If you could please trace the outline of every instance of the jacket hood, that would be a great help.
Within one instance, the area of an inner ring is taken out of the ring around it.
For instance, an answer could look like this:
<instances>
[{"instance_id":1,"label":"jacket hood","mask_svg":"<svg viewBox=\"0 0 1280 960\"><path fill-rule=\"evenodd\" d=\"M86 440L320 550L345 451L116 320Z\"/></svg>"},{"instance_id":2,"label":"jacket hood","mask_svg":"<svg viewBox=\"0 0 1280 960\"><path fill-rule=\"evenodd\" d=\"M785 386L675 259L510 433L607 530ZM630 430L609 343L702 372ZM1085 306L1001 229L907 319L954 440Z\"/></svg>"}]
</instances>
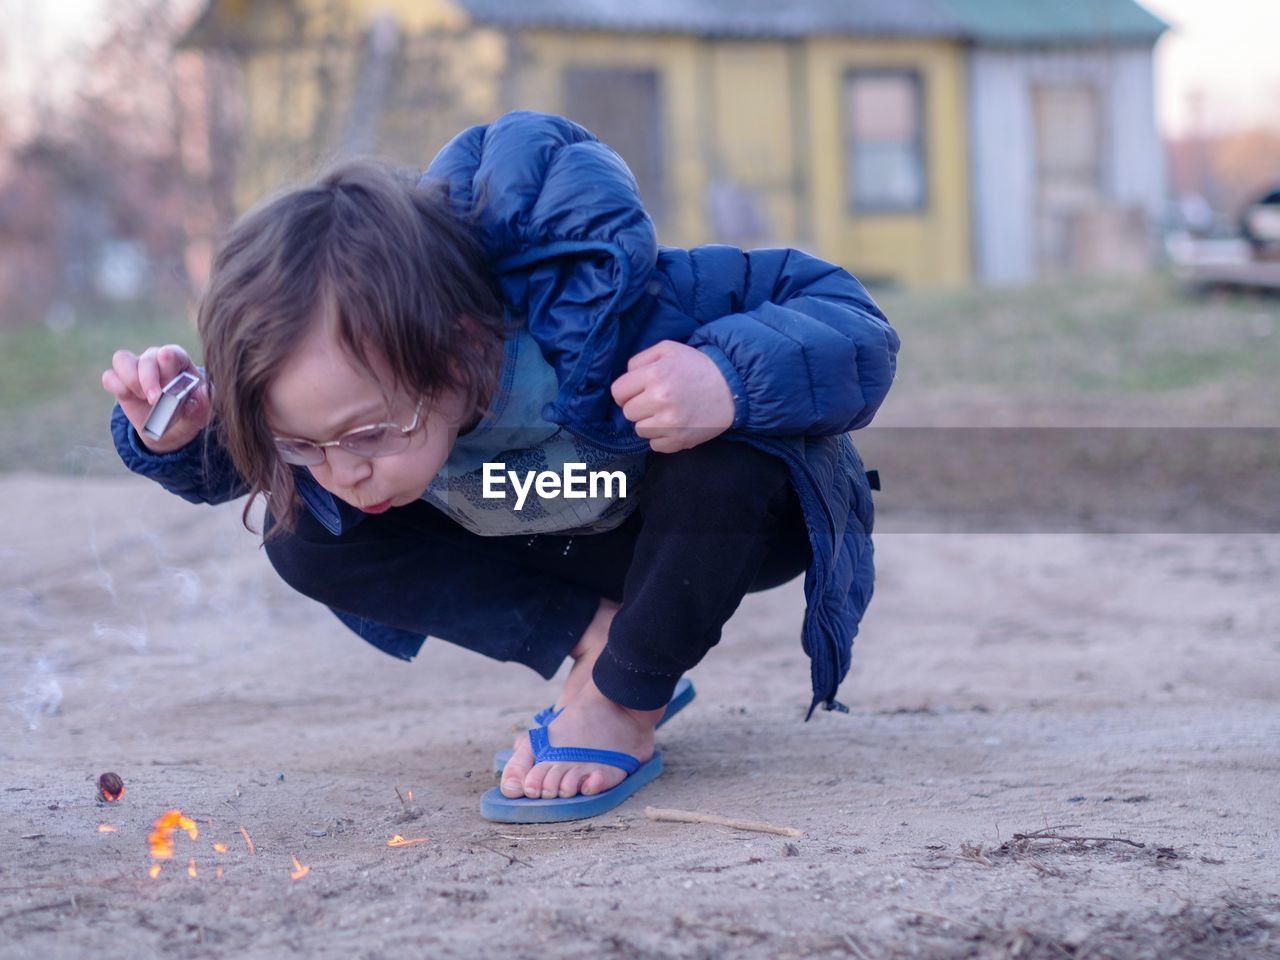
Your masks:
<instances>
[{"instance_id":1,"label":"jacket hood","mask_svg":"<svg viewBox=\"0 0 1280 960\"><path fill-rule=\"evenodd\" d=\"M654 225L642 205L636 180L621 158L586 129L562 117L523 111L463 131L443 148L422 176L423 182L442 182L457 213L474 224L511 311L525 318L531 333L555 369L560 387L554 420L565 423L566 412L609 400L607 388L613 374L610 364L619 341L615 319L643 296L657 261L658 247Z\"/></svg>"}]
</instances>

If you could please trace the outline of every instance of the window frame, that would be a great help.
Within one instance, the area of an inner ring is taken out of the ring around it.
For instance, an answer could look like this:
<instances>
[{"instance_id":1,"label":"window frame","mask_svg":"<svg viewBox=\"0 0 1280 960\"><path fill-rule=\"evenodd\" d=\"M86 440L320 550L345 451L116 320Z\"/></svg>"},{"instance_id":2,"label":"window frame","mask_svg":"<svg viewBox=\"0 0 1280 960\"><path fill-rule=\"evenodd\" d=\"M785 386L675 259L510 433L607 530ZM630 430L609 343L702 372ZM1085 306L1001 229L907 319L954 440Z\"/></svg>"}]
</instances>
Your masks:
<instances>
[{"instance_id":1,"label":"window frame","mask_svg":"<svg viewBox=\"0 0 1280 960\"><path fill-rule=\"evenodd\" d=\"M839 100L842 119L841 128L843 132L845 209L848 213L882 215L904 214L911 215L928 212L933 199L930 188L928 140L925 125L926 118L925 89L923 72L917 67L904 66L900 67L850 67L843 73ZM887 78L909 80L914 95L915 115L914 155L918 164L920 180L919 198L913 203L869 202L858 199L855 178L851 174L856 156L855 123L854 111L850 101L850 90L859 79Z\"/></svg>"}]
</instances>

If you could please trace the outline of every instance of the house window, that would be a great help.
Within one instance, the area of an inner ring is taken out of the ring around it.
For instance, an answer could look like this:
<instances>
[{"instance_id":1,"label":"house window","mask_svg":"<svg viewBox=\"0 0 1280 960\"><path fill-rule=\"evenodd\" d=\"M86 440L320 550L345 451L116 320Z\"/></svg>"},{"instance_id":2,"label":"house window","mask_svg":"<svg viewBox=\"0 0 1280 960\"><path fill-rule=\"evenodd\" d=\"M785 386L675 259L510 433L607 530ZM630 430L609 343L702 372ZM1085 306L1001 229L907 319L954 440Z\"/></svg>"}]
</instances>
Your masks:
<instances>
[{"instance_id":1,"label":"house window","mask_svg":"<svg viewBox=\"0 0 1280 960\"><path fill-rule=\"evenodd\" d=\"M881 71L851 71L845 78L844 105L847 136L846 163L846 187L849 204L855 211L870 212L914 211L922 209L926 204L922 87L919 73L907 70Z\"/></svg>"},{"instance_id":2,"label":"house window","mask_svg":"<svg viewBox=\"0 0 1280 960\"><path fill-rule=\"evenodd\" d=\"M581 124L621 155L636 177L642 201L653 219L661 226L666 214L664 155L658 74L655 70L586 66L570 66L564 71L565 111L569 118Z\"/></svg>"}]
</instances>

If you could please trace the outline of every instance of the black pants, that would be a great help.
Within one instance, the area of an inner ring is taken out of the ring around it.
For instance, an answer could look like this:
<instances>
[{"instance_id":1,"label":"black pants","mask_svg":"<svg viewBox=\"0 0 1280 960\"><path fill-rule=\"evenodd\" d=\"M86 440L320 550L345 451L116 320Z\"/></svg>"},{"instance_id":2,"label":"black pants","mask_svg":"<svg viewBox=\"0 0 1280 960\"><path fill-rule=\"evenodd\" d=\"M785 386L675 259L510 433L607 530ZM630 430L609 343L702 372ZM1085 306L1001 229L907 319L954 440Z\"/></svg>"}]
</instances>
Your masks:
<instances>
[{"instance_id":1,"label":"black pants","mask_svg":"<svg viewBox=\"0 0 1280 960\"><path fill-rule=\"evenodd\" d=\"M784 463L743 443L715 439L689 451L649 455L636 509L622 526L605 533L574 537L553 535L482 537L471 533L422 500L369 518L336 538L304 512L295 532L269 539L266 552L278 572L293 588L331 607L395 627L456 642L499 660L521 660L549 677L576 643L603 597L622 603L592 678L612 701L631 709L656 709L667 702L679 677L699 662L720 639L722 628L746 593L783 584L808 568L810 556L805 523Z\"/></svg>"}]
</instances>

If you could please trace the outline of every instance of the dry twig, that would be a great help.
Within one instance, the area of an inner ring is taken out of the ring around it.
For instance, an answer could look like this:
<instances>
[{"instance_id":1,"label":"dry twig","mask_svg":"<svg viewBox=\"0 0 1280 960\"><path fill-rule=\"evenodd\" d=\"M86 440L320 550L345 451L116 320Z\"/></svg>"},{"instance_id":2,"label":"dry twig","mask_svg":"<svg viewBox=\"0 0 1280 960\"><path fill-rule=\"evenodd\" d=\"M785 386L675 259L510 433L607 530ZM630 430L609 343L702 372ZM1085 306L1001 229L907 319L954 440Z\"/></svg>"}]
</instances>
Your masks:
<instances>
[{"instance_id":1,"label":"dry twig","mask_svg":"<svg viewBox=\"0 0 1280 960\"><path fill-rule=\"evenodd\" d=\"M0 923L18 916L32 913L55 909L66 906L78 909L78 905L73 897L68 900L61 900L54 902L19 909L0 916Z\"/></svg>"},{"instance_id":2,"label":"dry twig","mask_svg":"<svg viewBox=\"0 0 1280 960\"><path fill-rule=\"evenodd\" d=\"M994 865L983 853L981 844L973 845L966 842L961 842L959 846L959 850L962 859L967 859L981 864L988 867L994 867Z\"/></svg>"},{"instance_id":3,"label":"dry twig","mask_svg":"<svg viewBox=\"0 0 1280 960\"><path fill-rule=\"evenodd\" d=\"M982 929L979 924L969 921L914 907L903 907L903 909L911 913L945 922L963 926L967 926L976 929Z\"/></svg>"},{"instance_id":4,"label":"dry twig","mask_svg":"<svg viewBox=\"0 0 1280 960\"><path fill-rule=\"evenodd\" d=\"M1065 874L1060 870L1037 862L1033 857L1027 856L1019 856L1015 855L1014 860L1020 863L1025 863L1042 873L1051 876L1059 878L1065 877Z\"/></svg>"},{"instance_id":5,"label":"dry twig","mask_svg":"<svg viewBox=\"0 0 1280 960\"><path fill-rule=\"evenodd\" d=\"M851 934L845 933L842 938L847 950L859 960L872 960L856 939Z\"/></svg>"},{"instance_id":6,"label":"dry twig","mask_svg":"<svg viewBox=\"0 0 1280 960\"><path fill-rule=\"evenodd\" d=\"M644 812L647 818L657 821L708 824L724 826L747 831L767 833L791 837L800 837L804 835L802 831L789 827L782 827L763 822L734 819L717 815L671 809L665 809L646 807Z\"/></svg>"},{"instance_id":7,"label":"dry twig","mask_svg":"<svg viewBox=\"0 0 1280 960\"><path fill-rule=\"evenodd\" d=\"M1031 833L1014 833L1012 838L1016 841L1021 840L1056 840L1064 842L1118 842L1128 844L1137 848L1144 848L1146 844L1125 838L1115 837L1092 837L1070 836L1047 832L1042 830Z\"/></svg>"},{"instance_id":8,"label":"dry twig","mask_svg":"<svg viewBox=\"0 0 1280 960\"><path fill-rule=\"evenodd\" d=\"M491 847L479 841L471 841L476 845L489 852L507 859L509 866L518 863L531 868L534 865L528 861L516 856Z\"/></svg>"}]
</instances>

